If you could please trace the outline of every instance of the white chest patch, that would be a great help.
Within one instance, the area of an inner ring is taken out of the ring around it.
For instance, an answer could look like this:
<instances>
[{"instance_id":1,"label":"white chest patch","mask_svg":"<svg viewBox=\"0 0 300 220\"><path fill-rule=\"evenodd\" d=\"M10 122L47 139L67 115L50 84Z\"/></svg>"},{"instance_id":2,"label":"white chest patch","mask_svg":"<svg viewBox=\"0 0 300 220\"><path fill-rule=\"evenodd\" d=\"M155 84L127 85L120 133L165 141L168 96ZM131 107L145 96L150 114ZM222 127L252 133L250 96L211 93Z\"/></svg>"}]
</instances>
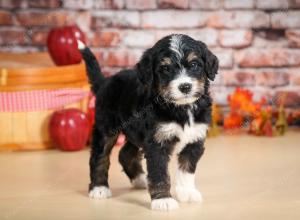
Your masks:
<instances>
[{"instance_id":1,"label":"white chest patch","mask_svg":"<svg viewBox=\"0 0 300 220\"><path fill-rule=\"evenodd\" d=\"M162 144L167 141L170 140L175 137L179 138L179 142L176 143L175 149L177 153L180 153L185 146L190 143L193 143L197 141L205 139L208 127L208 125L204 123L195 123L194 120L192 113L189 110L189 125L188 123L184 125L184 127L180 126L179 124L175 122L167 123L160 123L157 127L157 129L154 137L157 142Z\"/></svg>"}]
</instances>

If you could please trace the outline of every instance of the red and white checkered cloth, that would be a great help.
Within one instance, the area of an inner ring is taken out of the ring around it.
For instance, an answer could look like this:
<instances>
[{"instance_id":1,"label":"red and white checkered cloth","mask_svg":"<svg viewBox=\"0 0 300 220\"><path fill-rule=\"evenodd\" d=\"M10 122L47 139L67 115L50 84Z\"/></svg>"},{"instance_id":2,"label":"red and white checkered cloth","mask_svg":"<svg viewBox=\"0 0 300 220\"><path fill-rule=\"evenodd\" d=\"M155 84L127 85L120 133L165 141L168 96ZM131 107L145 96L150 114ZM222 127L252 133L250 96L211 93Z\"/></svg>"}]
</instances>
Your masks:
<instances>
[{"instance_id":1,"label":"red and white checkered cloth","mask_svg":"<svg viewBox=\"0 0 300 220\"><path fill-rule=\"evenodd\" d=\"M18 112L33 111L37 111L51 109L57 109L70 104L75 103L85 98L90 95L90 91L85 91L81 89L77 89L65 88L67 89L53 90L35 90L31 91L9 92L0 92L0 112Z\"/></svg>"}]
</instances>

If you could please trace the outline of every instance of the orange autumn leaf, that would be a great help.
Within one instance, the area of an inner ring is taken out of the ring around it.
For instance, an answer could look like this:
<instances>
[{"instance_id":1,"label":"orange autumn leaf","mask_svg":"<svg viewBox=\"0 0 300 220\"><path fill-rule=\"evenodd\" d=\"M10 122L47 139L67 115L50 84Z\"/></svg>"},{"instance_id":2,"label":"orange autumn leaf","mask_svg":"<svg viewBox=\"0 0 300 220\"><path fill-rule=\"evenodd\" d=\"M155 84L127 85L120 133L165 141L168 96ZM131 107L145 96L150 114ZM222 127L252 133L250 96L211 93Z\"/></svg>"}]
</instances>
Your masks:
<instances>
[{"instance_id":1,"label":"orange autumn leaf","mask_svg":"<svg viewBox=\"0 0 300 220\"><path fill-rule=\"evenodd\" d=\"M233 94L228 96L228 101L232 112L237 111L244 115L254 115L256 112L261 110L263 104L264 105L266 102L266 100L262 98L260 101L261 102L254 103L253 100L253 94L249 90L240 88L236 88L236 89Z\"/></svg>"},{"instance_id":2,"label":"orange autumn leaf","mask_svg":"<svg viewBox=\"0 0 300 220\"><path fill-rule=\"evenodd\" d=\"M224 118L224 128L227 129L241 128L243 122L243 118L240 114L236 113L232 112L234 113L230 113L227 117Z\"/></svg>"},{"instance_id":3,"label":"orange autumn leaf","mask_svg":"<svg viewBox=\"0 0 300 220\"><path fill-rule=\"evenodd\" d=\"M233 94L228 96L228 101L231 108L232 109L238 109L247 107L247 106L252 100L252 93L248 90L240 88L236 88L235 92Z\"/></svg>"}]
</instances>

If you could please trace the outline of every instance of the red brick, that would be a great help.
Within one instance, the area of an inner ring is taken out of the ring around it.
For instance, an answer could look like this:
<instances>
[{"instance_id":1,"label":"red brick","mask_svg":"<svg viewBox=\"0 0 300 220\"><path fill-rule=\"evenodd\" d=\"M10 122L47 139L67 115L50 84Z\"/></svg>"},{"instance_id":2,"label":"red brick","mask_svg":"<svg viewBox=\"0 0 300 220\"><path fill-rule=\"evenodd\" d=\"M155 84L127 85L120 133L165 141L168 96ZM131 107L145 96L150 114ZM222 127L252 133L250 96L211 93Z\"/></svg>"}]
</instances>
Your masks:
<instances>
[{"instance_id":1,"label":"red brick","mask_svg":"<svg viewBox=\"0 0 300 220\"><path fill-rule=\"evenodd\" d=\"M240 48L246 47L250 45L251 45L253 37L252 32L253 31L245 30L224 30L220 32L219 41L221 46L225 47Z\"/></svg>"},{"instance_id":2,"label":"red brick","mask_svg":"<svg viewBox=\"0 0 300 220\"><path fill-rule=\"evenodd\" d=\"M289 84L289 76L288 74L284 72L274 71L262 71L264 72L259 72L255 75L256 77L256 81L257 85L263 86L272 87L284 86Z\"/></svg>"},{"instance_id":3,"label":"red brick","mask_svg":"<svg viewBox=\"0 0 300 220\"><path fill-rule=\"evenodd\" d=\"M218 72L218 73L215 78L213 82L212 80L210 84L212 86L221 86L223 85L222 81L223 75L223 71L227 71L223 69L219 69Z\"/></svg>"},{"instance_id":4,"label":"red brick","mask_svg":"<svg viewBox=\"0 0 300 220\"><path fill-rule=\"evenodd\" d=\"M120 42L120 36L118 32L116 31L98 31L93 33L93 37L91 42L92 46L109 47L117 46Z\"/></svg>"},{"instance_id":5,"label":"red brick","mask_svg":"<svg viewBox=\"0 0 300 220\"><path fill-rule=\"evenodd\" d=\"M254 74L250 72L236 71L225 71L222 73L223 85L228 86L251 86L255 85L255 79Z\"/></svg>"},{"instance_id":6,"label":"red brick","mask_svg":"<svg viewBox=\"0 0 300 220\"><path fill-rule=\"evenodd\" d=\"M69 17L68 13L63 11L55 11L45 12L47 13L40 11L22 11L17 13L17 19L20 24L24 26L51 26L66 25L68 21L68 17Z\"/></svg>"},{"instance_id":7,"label":"red brick","mask_svg":"<svg viewBox=\"0 0 300 220\"><path fill-rule=\"evenodd\" d=\"M259 102L263 97L267 102L268 104L273 105L274 103L273 97L275 93L273 89L262 87L251 87L250 89L253 95L253 99L255 102Z\"/></svg>"},{"instance_id":8,"label":"red brick","mask_svg":"<svg viewBox=\"0 0 300 220\"><path fill-rule=\"evenodd\" d=\"M104 48L98 49L100 48L92 48L92 50L100 64L100 66L106 69L112 69L119 70L123 68L131 67L132 68L138 61L141 56L142 56L143 50L133 49L129 50L125 49L108 49Z\"/></svg>"},{"instance_id":9,"label":"red brick","mask_svg":"<svg viewBox=\"0 0 300 220\"><path fill-rule=\"evenodd\" d=\"M282 11L278 12L275 12L271 14L271 24L273 28L299 28L300 26L300 11Z\"/></svg>"},{"instance_id":10,"label":"red brick","mask_svg":"<svg viewBox=\"0 0 300 220\"><path fill-rule=\"evenodd\" d=\"M296 86L300 86L300 68L292 68L294 69L289 69L289 74L290 84Z\"/></svg>"},{"instance_id":11,"label":"red brick","mask_svg":"<svg viewBox=\"0 0 300 220\"><path fill-rule=\"evenodd\" d=\"M129 67L135 65L139 58L141 53L143 52L137 52L133 50L117 49L119 50L109 50L104 58L104 65L111 67Z\"/></svg>"},{"instance_id":12,"label":"red brick","mask_svg":"<svg viewBox=\"0 0 300 220\"><path fill-rule=\"evenodd\" d=\"M27 41L26 35L25 35L23 30L6 29L6 28L4 29L0 29L0 45L9 46L21 45L25 45L26 44L28 40Z\"/></svg>"},{"instance_id":13,"label":"red brick","mask_svg":"<svg viewBox=\"0 0 300 220\"><path fill-rule=\"evenodd\" d=\"M92 27L95 28L111 27L124 28L124 27L129 28L134 28L139 27L140 23L140 16L138 12L130 11L102 11L100 12L94 13L92 16Z\"/></svg>"},{"instance_id":14,"label":"red brick","mask_svg":"<svg viewBox=\"0 0 300 220\"><path fill-rule=\"evenodd\" d=\"M284 101L285 106L292 107L299 107L300 105L300 88L296 89L281 89L276 92L273 98L275 104L279 105L281 98L279 97L285 96L285 103Z\"/></svg>"},{"instance_id":15,"label":"red brick","mask_svg":"<svg viewBox=\"0 0 300 220\"><path fill-rule=\"evenodd\" d=\"M287 30L285 31L285 35L289 42L289 46L292 47L300 48L300 29L296 30Z\"/></svg>"},{"instance_id":16,"label":"red brick","mask_svg":"<svg viewBox=\"0 0 300 220\"><path fill-rule=\"evenodd\" d=\"M49 31L50 30L34 30L32 33L32 45L43 46L45 46L47 43L47 39Z\"/></svg>"},{"instance_id":17,"label":"red brick","mask_svg":"<svg viewBox=\"0 0 300 220\"><path fill-rule=\"evenodd\" d=\"M33 1L28 1L29 7L38 8L56 8L61 6L61 0L35 0Z\"/></svg>"},{"instance_id":18,"label":"red brick","mask_svg":"<svg viewBox=\"0 0 300 220\"><path fill-rule=\"evenodd\" d=\"M203 41L207 46L212 47L216 46L217 45L218 37L218 31L214 29L208 28L202 28L200 29L182 29L178 30L174 29L164 30L160 30L156 31L156 41L157 41L163 37L167 36L168 35L176 33L179 34L186 34L197 40Z\"/></svg>"},{"instance_id":19,"label":"red brick","mask_svg":"<svg viewBox=\"0 0 300 220\"><path fill-rule=\"evenodd\" d=\"M93 53L97 59L101 67L102 67L106 66L104 64L106 53L105 53L103 48L95 48L91 47L91 49Z\"/></svg>"},{"instance_id":20,"label":"red brick","mask_svg":"<svg viewBox=\"0 0 300 220\"><path fill-rule=\"evenodd\" d=\"M190 28L201 27L205 25L207 14L202 12L196 11L188 11L168 10L165 10L161 11L155 11L143 12L142 15L142 26L145 28Z\"/></svg>"},{"instance_id":21,"label":"red brick","mask_svg":"<svg viewBox=\"0 0 300 220\"><path fill-rule=\"evenodd\" d=\"M160 8L173 8L184 9L188 8L188 5L189 1L187 0L158 0L158 4Z\"/></svg>"},{"instance_id":22,"label":"red brick","mask_svg":"<svg viewBox=\"0 0 300 220\"><path fill-rule=\"evenodd\" d=\"M229 9L249 9L254 8L254 0L241 0L243 1L239 0L224 0L224 8Z\"/></svg>"},{"instance_id":23,"label":"red brick","mask_svg":"<svg viewBox=\"0 0 300 220\"><path fill-rule=\"evenodd\" d=\"M100 1L94 1L94 6L95 8L106 9L120 9L124 8L125 4L124 0L102 0Z\"/></svg>"},{"instance_id":24,"label":"red brick","mask_svg":"<svg viewBox=\"0 0 300 220\"><path fill-rule=\"evenodd\" d=\"M217 45L218 38L218 34L216 30L215 29L207 28L203 28L205 29L194 30L190 30L186 31L186 34L197 40L199 40L205 43L207 46L212 47Z\"/></svg>"},{"instance_id":25,"label":"red brick","mask_svg":"<svg viewBox=\"0 0 300 220\"><path fill-rule=\"evenodd\" d=\"M279 37L278 39L268 39L268 37L262 36L261 36L255 32L253 41L252 43L252 47L255 48L286 48L288 47L288 43L287 39L283 37Z\"/></svg>"},{"instance_id":26,"label":"red brick","mask_svg":"<svg viewBox=\"0 0 300 220\"><path fill-rule=\"evenodd\" d=\"M65 8L80 9L91 9L93 6L93 2L94 4L93 0L63 0L63 5Z\"/></svg>"},{"instance_id":27,"label":"red brick","mask_svg":"<svg viewBox=\"0 0 300 220\"><path fill-rule=\"evenodd\" d=\"M182 33L183 34L187 34L185 33L189 30L184 30L168 29L161 29L159 30L155 30L155 35L156 41L157 41L166 36L172 34L178 34Z\"/></svg>"},{"instance_id":28,"label":"red brick","mask_svg":"<svg viewBox=\"0 0 300 220\"><path fill-rule=\"evenodd\" d=\"M211 1L205 0L190 0L190 7L194 9L218 9L222 7L222 1L220 0L209 0Z\"/></svg>"},{"instance_id":29,"label":"red brick","mask_svg":"<svg viewBox=\"0 0 300 220\"><path fill-rule=\"evenodd\" d=\"M260 9L286 9L286 11L289 7L289 0L259 0L260 1L256 1L256 7Z\"/></svg>"},{"instance_id":30,"label":"red brick","mask_svg":"<svg viewBox=\"0 0 300 220\"><path fill-rule=\"evenodd\" d=\"M68 25L73 24L77 24L80 29L87 35L91 30L90 31L91 23L91 13L87 10L81 10L79 11L73 11L73 13L70 13L68 19Z\"/></svg>"},{"instance_id":31,"label":"red brick","mask_svg":"<svg viewBox=\"0 0 300 220\"><path fill-rule=\"evenodd\" d=\"M93 53L97 59L101 67L101 70L104 76L106 76L106 77L114 75L119 71L125 67L110 67L105 64L107 57L108 50L105 48L95 48L91 47L91 49Z\"/></svg>"},{"instance_id":32,"label":"red brick","mask_svg":"<svg viewBox=\"0 0 300 220\"><path fill-rule=\"evenodd\" d=\"M214 50L213 48L212 52L216 55L219 60L219 66L223 68L231 68L233 65L233 56L232 51L228 50Z\"/></svg>"},{"instance_id":33,"label":"red brick","mask_svg":"<svg viewBox=\"0 0 300 220\"><path fill-rule=\"evenodd\" d=\"M262 38L266 40L269 40L271 43L276 44L276 41L283 39L284 39L284 30L270 29L262 29L258 30L254 30L255 35L260 38Z\"/></svg>"},{"instance_id":34,"label":"red brick","mask_svg":"<svg viewBox=\"0 0 300 220\"><path fill-rule=\"evenodd\" d=\"M103 74L105 77L109 77L114 75L118 73L122 68L118 68L112 67L114 68L110 67L103 67L101 70Z\"/></svg>"},{"instance_id":35,"label":"red brick","mask_svg":"<svg viewBox=\"0 0 300 220\"><path fill-rule=\"evenodd\" d=\"M290 8L295 8L296 9L300 8L300 0L290 0L289 4L290 6Z\"/></svg>"},{"instance_id":36,"label":"red brick","mask_svg":"<svg viewBox=\"0 0 300 220\"><path fill-rule=\"evenodd\" d=\"M156 0L126 0L125 3L127 9L142 9L140 10L149 9L155 9L157 7L156 2Z\"/></svg>"},{"instance_id":37,"label":"red brick","mask_svg":"<svg viewBox=\"0 0 300 220\"><path fill-rule=\"evenodd\" d=\"M274 67L295 66L299 66L300 64L300 51L296 50L286 49L281 49L279 48L273 49L269 48L271 49L250 49L237 52L235 58L237 63L242 67Z\"/></svg>"},{"instance_id":38,"label":"red brick","mask_svg":"<svg viewBox=\"0 0 300 220\"><path fill-rule=\"evenodd\" d=\"M153 46L155 42L155 35L153 32L147 31L142 31L138 30L140 31L127 31L123 34L122 39L123 45L127 47L138 47L145 48Z\"/></svg>"},{"instance_id":39,"label":"red brick","mask_svg":"<svg viewBox=\"0 0 300 220\"><path fill-rule=\"evenodd\" d=\"M13 21L12 16L12 14L10 12L2 10L0 10L0 25L11 25Z\"/></svg>"},{"instance_id":40,"label":"red brick","mask_svg":"<svg viewBox=\"0 0 300 220\"><path fill-rule=\"evenodd\" d=\"M270 26L270 19L268 14L261 11L219 11L214 13L213 13L209 16L207 24L208 26L216 28L265 28Z\"/></svg>"},{"instance_id":41,"label":"red brick","mask_svg":"<svg viewBox=\"0 0 300 220\"><path fill-rule=\"evenodd\" d=\"M0 7L5 8L15 9L16 8L23 8L27 7L28 3L27 5L28 1L26 0L0 0Z\"/></svg>"},{"instance_id":42,"label":"red brick","mask_svg":"<svg viewBox=\"0 0 300 220\"><path fill-rule=\"evenodd\" d=\"M228 105L227 97L234 92L235 88L236 87L230 87L216 86L212 86L211 88L210 86L210 91L213 98L214 103L221 105Z\"/></svg>"},{"instance_id":43,"label":"red brick","mask_svg":"<svg viewBox=\"0 0 300 220\"><path fill-rule=\"evenodd\" d=\"M128 66L131 68L137 64L137 63L140 59L142 55L145 50L143 49L131 49L129 50L128 59Z\"/></svg>"},{"instance_id":44,"label":"red brick","mask_svg":"<svg viewBox=\"0 0 300 220\"><path fill-rule=\"evenodd\" d=\"M13 44L9 44L5 46L0 47L0 51L2 52L17 53L27 53L40 52L41 50L41 48L34 47L25 45L18 45L11 43ZM43 50L46 50L46 48L43 48Z\"/></svg>"}]
</instances>

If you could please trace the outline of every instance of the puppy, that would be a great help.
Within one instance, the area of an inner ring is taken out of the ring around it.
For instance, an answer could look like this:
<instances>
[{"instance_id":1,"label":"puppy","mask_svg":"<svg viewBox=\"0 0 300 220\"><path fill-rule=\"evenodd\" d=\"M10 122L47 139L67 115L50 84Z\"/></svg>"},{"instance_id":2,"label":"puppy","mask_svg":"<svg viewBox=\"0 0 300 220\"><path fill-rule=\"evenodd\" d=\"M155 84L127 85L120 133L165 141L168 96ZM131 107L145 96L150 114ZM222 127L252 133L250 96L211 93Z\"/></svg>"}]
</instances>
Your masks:
<instances>
[{"instance_id":1,"label":"puppy","mask_svg":"<svg viewBox=\"0 0 300 220\"><path fill-rule=\"evenodd\" d=\"M204 143L208 127L211 120L211 107L212 101L208 92L210 81L214 80L218 70L218 60L203 42L197 41L186 35L174 34L165 37L160 40L151 48L145 51L142 57L133 69L123 70L109 78L104 78L93 54L82 42L77 42L86 65L88 76L92 91L96 96L96 104L95 125L93 130L92 147L90 159L90 174L89 197L94 198L107 198L112 195L108 183L108 171L110 163L109 156L112 149L120 132L125 133L127 142L119 152L119 161L134 187L139 188L148 188L151 198L151 209L156 210L168 211L179 207L177 202L170 194L170 179L168 171L168 164L171 152L175 151L178 158L178 166L176 174L176 195L178 200L182 202L198 202L202 200L202 196L195 186L195 172L197 163L204 151ZM141 164L142 155L146 158L147 170L147 179Z\"/></svg>"}]
</instances>

